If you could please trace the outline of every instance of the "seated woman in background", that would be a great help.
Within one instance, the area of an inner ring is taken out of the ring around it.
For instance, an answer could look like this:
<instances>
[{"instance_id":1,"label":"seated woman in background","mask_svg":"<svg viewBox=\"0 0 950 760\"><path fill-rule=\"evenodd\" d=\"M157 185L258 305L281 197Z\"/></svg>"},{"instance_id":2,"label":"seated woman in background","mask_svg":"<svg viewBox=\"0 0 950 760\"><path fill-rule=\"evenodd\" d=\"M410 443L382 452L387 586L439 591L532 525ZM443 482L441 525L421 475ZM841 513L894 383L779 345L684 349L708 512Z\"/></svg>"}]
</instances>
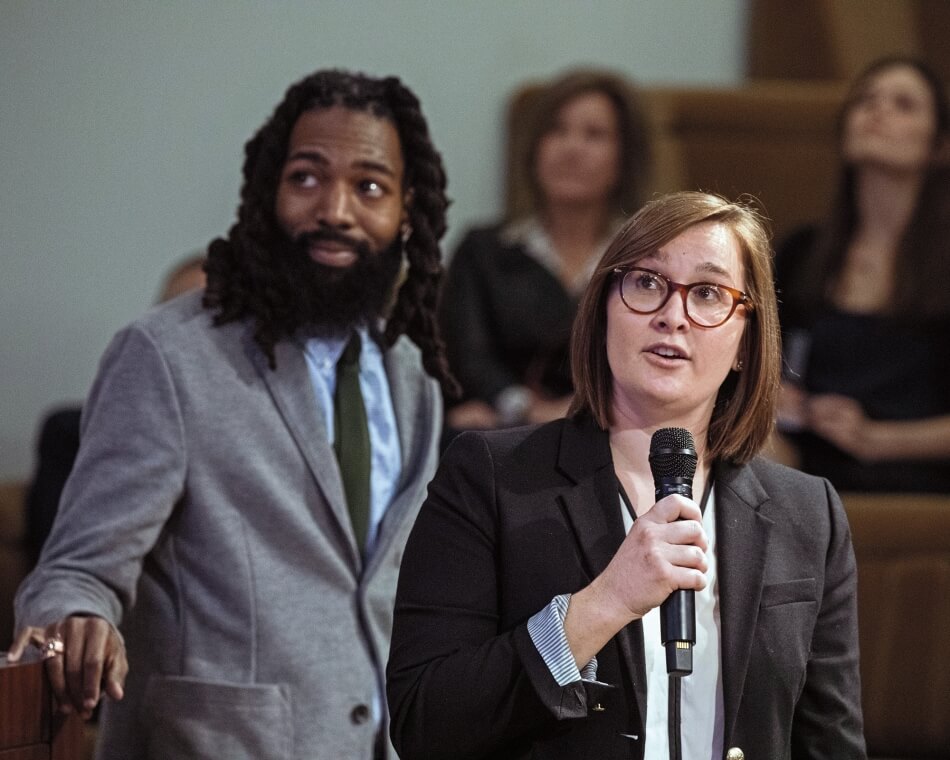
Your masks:
<instances>
[{"instance_id":1,"label":"seated woman in background","mask_svg":"<svg viewBox=\"0 0 950 760\"><path fill-rule=\"evenodd\" d=\"M778 422L805 471L828 477L839 490L950 492L950 208L950 175L946 163L950 122L946 87L926 66L913 59L894 57L876 61L856 81L838 119L843 167L838 192L824 225L795 232L779 249L776 264L787 362Z\"/></svg>"},{"instance_id":2,"label":"seated woman in background","mask_svg":"<svg viewBox=\"0 0 950 760\"><path fill-rule=\"evenodd\" d=\"M464 391L460 402L446 412L449 429L485 428L551 420L566 413L572 389L568 357L570 331L580 295L607 243L625 216L641 206L649 168L647 124L633 86L615 74L584 70L569 73L539 92L527 124L514 126L528 129L519 155L513 156L511 186L524 197L505 224L469 231L452 259L442 299L443 330L450 364Z\"/></svg>"}]
</instances>

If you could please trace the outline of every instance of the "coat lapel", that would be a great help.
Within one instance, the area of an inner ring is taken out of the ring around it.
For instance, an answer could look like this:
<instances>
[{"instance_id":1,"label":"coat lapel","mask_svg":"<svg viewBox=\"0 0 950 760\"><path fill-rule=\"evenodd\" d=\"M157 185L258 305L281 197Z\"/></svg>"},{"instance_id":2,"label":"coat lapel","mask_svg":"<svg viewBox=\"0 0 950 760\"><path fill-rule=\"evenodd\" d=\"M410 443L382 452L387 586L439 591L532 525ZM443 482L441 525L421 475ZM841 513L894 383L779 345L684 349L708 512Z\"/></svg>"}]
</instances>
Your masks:
<instances>
[{"instance_id":1,"label":"coat lapel","mask_svg":"<svg viewBox=\"0 0 950 760\"><path fill-rule=\"evenodd\" d=\"M420 370L401 345L405 338L401 338L392 348L383 351L383 359L396 421L401 453L401 472L396 492L397 497L412 481L419 466L419 459L428 449L431 437L441 432L441 418L433 419L426 411L430 406L427 391L426 383L420 383Z\"/></svg>"},{"instance_id":2,"label":"coat lapel","mask_svg":"<svg viewBox=\"0 0 950 760\"><path fill-rule=\"evenodd\" d=\"M618 485L610 451L607 433L599 429L588 415L564 421L557 468L577 485L562 496L562 503L577 538L585 566L591 580L601 573L616 553L625 536L621 517ZM646 676L643 657L643 643L642 624L637 621L625 627L616 635L622 664L629 674L634 687L641 721L646 719Z\"/></svg>"},{"instance_id":3,"label":"coat lapel","mask_svg":"<svg viewBox=\"0 0 950 760\"><path fill-rule=\"evenodd\" d=\"M575 533L586 569L592 579L602 572L616 552L623 539L623 526L618 507L618 490L606 433L598 429L593 421L585 417L581 420L566 420L563 426L560 449L558 453L558 469L576 485L562 496L567 516Z\"/></svg>"},{"instance_id":4,"label":"coat lapel","mask_svg":"<svg viewBox=\"0 0 950 760\"><path fill-rule=\"evenodd\" d=\"M433 474L437 456L438 438L442 430L441 402L434 382L421 373L417 356L403 345L407 338L401 338L393 347L383 352L384 364L395 416L401 454L401 470L398 484L391 503L380 523L376 547L367 572L372 572L374 565L388 555L388 550L399 533L397 529L409 515L414 516L425 496L424 487ZM419 478L425 478L420 493Z\"/></svg>"},{"instance_id":5,"label":"coat lapel","mask_svg":"<svg viewBox=\"0 0 950 760\"><path fill-rule=\"evenodd\" d=\"M253 340L252 329L245 331L245 349L267 387L282 418L298 447L328 505L346 546L347 563L357 569L361 562L352 528L335 453L329 444L327 422L316 400L310 376L302 350L292 341L280 341L275 345L276 371L268 367L266 358Z\"/></svg>"},{"instance_id":6,"label":"coat lapel","mask_svg":"<svg viewBox=\"0 0 950 760\"><path fill-rule=\"evenodd\" d=\"M716 524L718 551L719 599L725 601L721 606L722 665L726 739L733 734L746 676L761 597L770 532L773 523L760 509L768 500L768 495L750 468L722 464L716 467Z\"/></svg>"}]
</instances>

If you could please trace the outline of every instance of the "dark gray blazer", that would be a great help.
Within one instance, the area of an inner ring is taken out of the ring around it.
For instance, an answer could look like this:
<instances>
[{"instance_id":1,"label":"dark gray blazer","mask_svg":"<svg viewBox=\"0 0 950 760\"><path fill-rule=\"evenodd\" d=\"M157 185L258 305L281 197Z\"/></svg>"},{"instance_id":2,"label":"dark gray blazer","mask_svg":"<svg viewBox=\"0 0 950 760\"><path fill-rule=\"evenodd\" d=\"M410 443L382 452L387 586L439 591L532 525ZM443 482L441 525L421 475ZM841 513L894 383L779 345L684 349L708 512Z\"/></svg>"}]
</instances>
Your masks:
<instances>
[{"instance_id":1,"label":"dark gray blazer","mask_svg":"<svg viewBox=\"0 0 950 760\"><path fill-rule=\"evenodd\" d=\"M41 564L19 589L17 623L42 625L74 612L94 613L122 626L131 660L125 700L105 705L100 732L100 756L120 758L371 758L374 733L370 717L379 671L387 660L396 580L405 541L436 463L441 401L436 384L423 373L418 350L404 338L384 354L402 451L402 479L381 527L377 551L364 569L351 529L338 468L301 350L289 341L278 344L274 372L253 340L250 322L213 327L196 293L157 308L119 333L108 348L84 412L81 449Z\"/></svg>"},{"instance_id":2,"label":"dark gray blazer","mask_svg":"<svg viewBox=\"0 0 950 760\"><path fill-rule=\"evenodd\" d=\"M642 758L646 699L641 622L628 625L598 655L598 679L610 686L581 683L558 687L530 639L525 622L555 595L580 590L604 569L625 537L607 435L587 417L537 427L461 436L447 451L408 542L400 578L388 675L393 741L402 758ZM829 483L758 458L745 467L719 466L715 471L722 670L725 714L725 749L740 747L748 760L864 758L858 663L855 564L845 512Z\"/></svg>"}]
</instances>

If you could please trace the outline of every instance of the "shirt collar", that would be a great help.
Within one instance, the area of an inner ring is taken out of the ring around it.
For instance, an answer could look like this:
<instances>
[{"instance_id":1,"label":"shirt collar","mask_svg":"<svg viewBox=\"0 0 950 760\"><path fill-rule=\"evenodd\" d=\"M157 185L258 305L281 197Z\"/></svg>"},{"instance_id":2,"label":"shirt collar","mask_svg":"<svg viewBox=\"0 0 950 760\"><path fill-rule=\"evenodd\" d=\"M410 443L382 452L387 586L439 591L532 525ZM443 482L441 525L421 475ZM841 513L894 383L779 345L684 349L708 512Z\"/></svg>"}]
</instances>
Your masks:
<instances>
[{"instance_id":1,"label":"shirt collar","mask_svg":"<svg viewBox=\"0 0 950 760\"><path fill-rule=\"evenodd\" d=\"M316 366L325 369L335 367L349 339L349 332L314 335L298 334L297 342ZM369 329L364 323L354 328L361 338L363 350L377 354L381 353L378 343L378 331Z\"/></svg>"},{"instance_id":2,"label":"shirt collar","mask_svg":"<svg viewBox=\"0 0 950 760\"><path fill-rule=\"evenodd\" d=\"M526 253L559 279L561 270L561 261L543 225L538 217L530 216L507 223L500 231L500 239L507 245L520 245ZM587 265L569 286L568 290L576 295L583 292L610 241L624 221L622 217L618 217L610 224L607 234L599 243L588 260Z\"/></svg>"}]
</instances>

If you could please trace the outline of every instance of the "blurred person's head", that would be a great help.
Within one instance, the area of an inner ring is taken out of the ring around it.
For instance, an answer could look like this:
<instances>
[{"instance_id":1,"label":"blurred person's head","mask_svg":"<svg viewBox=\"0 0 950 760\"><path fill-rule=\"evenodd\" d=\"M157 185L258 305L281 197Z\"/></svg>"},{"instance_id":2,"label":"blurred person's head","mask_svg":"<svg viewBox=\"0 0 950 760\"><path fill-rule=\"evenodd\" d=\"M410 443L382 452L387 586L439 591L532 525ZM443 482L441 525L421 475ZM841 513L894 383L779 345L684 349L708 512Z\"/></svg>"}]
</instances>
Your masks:
<instances>
[{"instance_id":1,"label":"blurred person's head","mask_svg":"<svg viewBox=\"0 0 950 760\"><path fill-rule=\"evenodd\" d=\"M661 424L667 416L707 415L706 456L744 463L760 450L772 429L780 376L780 339L769 233L761 216L750 206L700 192L678 192L651 200L618 232L601 259L580 304L572 339L572 367L575 389L571 413L589 412L604 430L614 423L619 390L635 402L645 425ZM667 288L668 298L653 311L632 309L638 305L627 288ZM712 320L717 326L702 326L701 304L712 298L723 298L724 310ZM686 285L705 283L685 296L666 284L666 279ZM741 291L745 298L732 296L730 290ZM649 271L630 273L632 266Z\"/></svg>"},{"instance_id":2,"label":"blurred person's head","mask_svg":"<svg viewBox=\"0 0 950 760\"><path fill-rule=\"evenodd\" d=\"M165 277L156 302L161 303L190 291L203 288L206 282L206 277L204 269L206 259L206 255L202 252L192 254L175 264Z\"/></svg>"},{"instance_id":3,"label":"blurred person's head","mask_svg":"<svg viewBox=\"0 0 950 760\"><path fill-rule=\"evenodd\" d=\"M804 315L813 315L822 309L844 265L849 247L859 226L874 221L863 217L859 197L859 178L878 176L899 182L906 180L917 187L917 199L897 248L892 289L885 311L895 317L913 319L950 316L950 301L946 297L946 283L950 281L950 258L946 254L946 241L950 236L950 108L946 86L929 65L909 56L890 56L874 61L854 81L840 109L837 130L842 161L835 193L816 243L786 284L785 300L794 302Z\"/></svg>"},{"instance_id":4,"label":"blurred person's head","mask_svg":"<svg viewBox=\"0 0 950 760\"><path fill-rule=\"evenodd\" d=\"M512 170L518 174L513 180L524 188L524 208L514 210L526 214L543 214L548 205L568 204L601 205L611 216L631 214L643 202L651 168L650 144L648 123L635 87L620 75L605 71L583 69L569 72L543 88L537 95L525 127L524 150Z\"/></svg>"},{"instance_id":5,"label":"blurred person's head","mask_svg":"<svg viewBox=\"0 0 950 760\"><path fill-rule=\"evenodd\" d=\"M946 88L934 72L923 62L908 57L888 57L874 62L855 80L839 114L839 137L843 162L851 170L868 166L896 172L924 173L947 144L950 134L950 109Z\"/></svg>"},{"instance_id":6,"label":"blurred person's head","mask_svg":"<svg viewBox=\"0 0 950 760\"><path fill-rule=\"evenodd\" d=\"M536 146L534 160L534 177L538 191L546 206L559 205L591 205L602 206L618 191L620 179L620 157L621 151L618 113L612 101L603 92L594 90L577 95L564 103L556 112L550 128L542 134Z\"/></svg>"},{"instance_id":7,"label":"blurred person's head","mask_svg":"<svg viewBox=\"0 0 950 760\"><path fill-rule=\"evenodd\" d=\"M385 338L389 344L405 332L422 350L424 366L434 377L447 378L435 317L436 292L442 272L438 242L445 230L445 175L416 96L395 77L379 78L336 70L319 71L291 86L269 120L246 145L243 184L237 222L226 236L210 244L205 305L216 311L217 324L248 316L254 318L256 339L274 367L274 345L300 329L333 332L386 317Z\"/></svg>"}]
</instances>

